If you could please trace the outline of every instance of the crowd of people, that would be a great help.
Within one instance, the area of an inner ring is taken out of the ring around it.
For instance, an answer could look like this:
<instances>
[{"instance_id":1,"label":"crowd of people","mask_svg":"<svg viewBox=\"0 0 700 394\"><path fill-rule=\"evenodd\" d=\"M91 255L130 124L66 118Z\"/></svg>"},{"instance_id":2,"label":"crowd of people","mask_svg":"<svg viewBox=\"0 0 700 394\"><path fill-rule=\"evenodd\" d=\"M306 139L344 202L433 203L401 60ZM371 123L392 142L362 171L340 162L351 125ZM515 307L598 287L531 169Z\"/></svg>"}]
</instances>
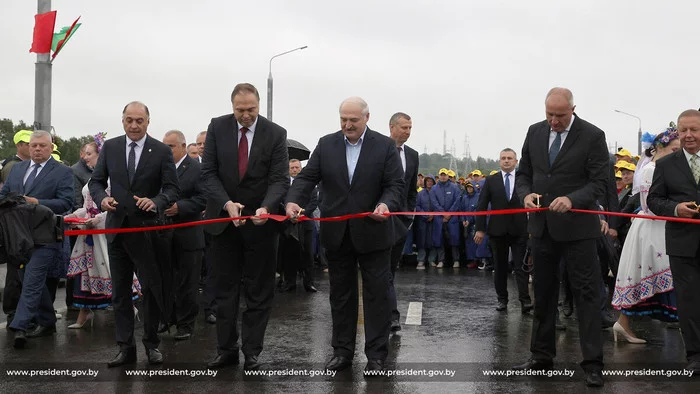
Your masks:
<instances>
[{"instance_id":1,"label":"crowd of people","mask_svg":"<svg viewBox=\"0 0 700 394\"><path fill-rule=\"evenodd\" d=\"M700 111L681 112L677 123L660 133L644 135L645 155L636 158L624 148L609 156L603 131L576 115L572 92L554 87L545 97L545 120L530 127L520 155L509 147L499 153L499 169L486 176L478 170L458 179L451 169L441 168L436 175L419 173L419 154L406 144L412 132L412 117L399 111L389 119L389 137L369 128L369 105L357 96L342 101L339 110L341 130L322 137L305 167L287 149L287 130L258 114L260 94L252 84L238 84L231 93L232 113L213 119L189 146L182 131L170 130L160 142L148 135L149 108L141 102L129 102L121 111L125 135L106 140L102 132L81 150L81 160L70 168L57 160L49 132L20 130L13 139L18 153L4 161L0 199L19 205L42 206L56 215L83 221L70 227L84 229L119 229L227 218L215 223L164 230L82 235L39 242L23 254L5 254L9 268L2 302L16 349L24 348L29 339L56 332L55 296L58 279L67 277L67 303L80 311L70 330L92 325L95 310L112 309L118 354L107 363L111 368L137 362L134 321L143 317L143 343L149 364L163 363L159 334L176 327L175 340L190 339L199 312L198 287L203 286L205 302L204 321L216 325L217 349L207 368L239 364L242 351L246 370L258 370L277 277L278 292L295 291L299 277L306 292L317 292L313 264L318 259L329 274L333 356L325 368L338 371L350 367L354 354L360 290L363 294L366 371L383 370L390 334L401 329L394 279L403 256L416 248L418 270L453 268L492 270L498 313L509 310L508 277L514 276L522 314L534 312L530 359L514 369L551 369L556 352L554 331L561 326L559 312L568 317L577 312L586 385L603 386L602 328L612 326L614 339L643 345L632 329L633 316L647 316L680 325L690 369L700 372L700 314L695 307L700 271L700 225L649 220L643 216L698 218L700 195ZM298 220L301 215L331 217L367 212L369 217L314 223ZM485 216L471 212L542 207L548 210ZM638 219L606 215L601 211L638 213ZM288 216L284 224L268 220L268 213ZM572 208L599 211L601 215L571 212ZM616 322L610 318L610 306L621 311ZM413 216L388 216L392 212L415 212ZM1 204L0 215L11 205ZM241 296L247 307L240 312ZM363 285L358 290L358 269Z\"/></svg>"}]
</instances>

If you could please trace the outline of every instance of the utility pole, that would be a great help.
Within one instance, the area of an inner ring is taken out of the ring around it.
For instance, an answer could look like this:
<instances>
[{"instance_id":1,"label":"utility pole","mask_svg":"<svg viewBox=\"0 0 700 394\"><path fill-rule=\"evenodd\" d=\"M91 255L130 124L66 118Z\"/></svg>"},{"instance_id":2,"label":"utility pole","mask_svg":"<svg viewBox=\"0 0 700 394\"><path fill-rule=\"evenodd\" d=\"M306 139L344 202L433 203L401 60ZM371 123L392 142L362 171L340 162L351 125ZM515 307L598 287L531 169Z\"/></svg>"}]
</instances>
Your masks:
<instances>
[{"instance_id":1,"label":"utility pole","mask_svg":"<svg viewBox=\"0 0 700 394\"><path fill-rule=\"evenodd\" d=\"M446 130L444 130L443 133L443 155L446 155L447 153L446 138L447 138L446 134Z\"/></svg>"},{"instance_id":2,"label":"utility pole","mask_svg":"<svg viewBox=\"0 0 700 394\"><path fill-rule=\"evenodd\" d=\"M44 130L53 134L53 128L51 124L51 109L52 87L52 66L50 58L51 52L37 55L37 61L35 65L35 97L34 120L34 128L37 130ZM38 14L42 14L51 11L51 0L38 0Z\"/></svg>"}]
</instances>

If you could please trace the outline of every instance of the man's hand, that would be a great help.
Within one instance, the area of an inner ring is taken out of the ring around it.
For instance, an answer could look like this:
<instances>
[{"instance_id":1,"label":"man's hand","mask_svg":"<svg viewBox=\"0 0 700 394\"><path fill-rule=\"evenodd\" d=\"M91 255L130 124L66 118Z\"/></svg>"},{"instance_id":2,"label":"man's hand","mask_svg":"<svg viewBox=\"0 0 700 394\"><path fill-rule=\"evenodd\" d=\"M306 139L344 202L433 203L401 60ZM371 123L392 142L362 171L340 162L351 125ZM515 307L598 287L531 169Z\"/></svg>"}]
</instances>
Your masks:
<instances>
[{"instance_id":1,"label":"man's hand","mask_svg":"<svg viewBox=\"0 0 700 394\"><path fill-rule=\"evenodd\" d=\"M443 223L447 223L451 218L451 216L449 215L443 215Z\"/></svg>"},{"instance_id":2,"label":"man's hand","mask_svg":"<svg viewBox=\"0 0 700 394\"><path fill-rule=\"evenodd\" d=\"M600 221L601 223L601 234L605 235L606 234L608 233L609 229L609 227L607 221L601 219Z\"/></svg>"},{"instance_id":3,"label":"man's hand","mask_svg":"<svg viewBox=\"0 0 700 394\"><path fill-rule=\"evenodd\" d=\"M241 216L241 212L244 207L242 204L229 201L223 206L231 218L236 218ZM245 224L245 220L234 220L233 222L234 226L238 227Z\"/></svg>"},{"instance_id":4,"label":"man's hand","mask_svg":"<svg viewBox=\"0 0 700 394\"><path fill-rule=\"evenodd\" d=\"M145 197L143 198L137 196L133 196L134 200L136 200L136 206L140 209L147 212L153 210L156 206L154 202L150 199Z\"/></svg>"},{"instance_id":5,"label":"man's hand","mask_svg":"<svg viewBox=\"0 0 700 394\"><path fill-rule=\"evenodd\" d=\"M118 202L112 197L107 197L102 200L100 205L102 210L103 211L112 212L116 211L116 206L117 208Z\"/></svg>"},{"instance_id":6,"label":"man's hand","mask_svg":"<svg viewBox=\"0 0 700 394\"><path fill-rule=\"evenodd\" d=\"M300 216L305 211L297 204L292 202L288 202L285 208L285 211L286 215L292 223L297 223Z\"/></svg>"},{"instance_id":7,"label":"man's hand","mask_svg":"<svg viewBox=\"0 0 700 394\"><path fill-rule=\"evenodd\" d=\"M261 207L257 209L255 213L255 217L251 218L253 224L258 226L262 225L267 222L268 218L259 218L259 216L269 214L267 208L263 207Z\"/></svg>"},{"instance_id":8,"label":"man's hand","mask_svg":"<svg viewBox=\"0 0 700 394\"><path fill-rule=\"evenodd\" d=\"M484 231L476 231L473 240L474 238L474 242L479 245L481 244L483 240L485 235Z\"/></svg>"},{"instance_id":9,"label":"man's hand","mask_svg":"<svg viewBox=\"0 0 700 394\"><path fill-rule=\"evenodd\" d=\"M617 230L611 228L608 230L608 234L615 240L618 238L618 234Z\"/></svg>"},{"instance_id":10,"label":"man's hand","mask_svg":"<svg viewBox=\"0 0 700 394\"><path fill-rule=\"evenodd\" d=\"M572 208L572 204L569 198L565 196L561 196L553 200L549 207L550 210L559 213L566 213Z\"/></svg>"},{"instance_id":11,"label":"man's hand","mask_svg":"<svg viewBox=\"0 0 700 394\"><path fill-rule=\"evenodd\" d=\"M426 215L426 222L431 223L433 220L433 216L429 215Z\"/></svg>"},{"instance_id":12,"label":"man's hand","mask_svg":"<svg viewBox=\"0 0 700 394\"><path fill-rule=\"evenodd\" d=\"M164 213L166 216L170 217L178 215L179 211L179 209L176 202L173 205L165 210Z\"/></svg>"},{"instance_id":13,"label":"man's hand","mask_svg":"<svg viewBox=\"0 0 700 394\"><path fill-rule=\"evenodd\" d=\"M39 204L38 199L34 198L35 197L24 196L25 201L30 204Z\"/></svg>"},{"instance_id":14,"label":"man's hand","mask_svg":"<svg viewBox=\"0 0 700 394\"><path fill-rule=\"evenodd\" d=\"M542 197L542 196L536 193L533 193L526 195L523 201L524 207L525 208L539 208L539 207L536 202L536 200Z\"/></svg>"},{"instance_id":15,"label":"man's hand","mask_svg":"<svg viewBox=\"0 0 700 394\"><path fill-rule=\"evenodd\" d=\"M462 222L463 226L464 227L468 227L470 223L468 222L470 221L466 220Z\"/></svg>"},{"instance_id":16,"label":"man's hand","mask_svg":"<svg viewBox=\"0 0 700 394\"><path fill-rule=\"evenodd\" d=\"M384 216L385 213L390 213L389 209L387 205L383 203L382 203L378 205L377 206L374 211L369 217L375 220L380 222L388 220L389 216Z\"/></svg>"},{"instance_id":17,"label":"man's hand","mask_svg":"<svg viewBox=\"0 0 700 394\"><path fill-rule=\"evenodd\" d=\"M698 213L697 206L695 202L682 202L684 203L679 203L676 207L677 216L681 218L691 218Z\"/></svg>"},{"instance_id":18,"label":"man's hand","mask_svg":"<svg viewBox=\"0 0 700 394\"><path fill-rule=\"evenodd\" d=\"M100 222L98 219L94 218L89 218L91 219L86 220L85 224L86 228L92 228L96 227L99 223Z\"/></svg>"}]
</instances>

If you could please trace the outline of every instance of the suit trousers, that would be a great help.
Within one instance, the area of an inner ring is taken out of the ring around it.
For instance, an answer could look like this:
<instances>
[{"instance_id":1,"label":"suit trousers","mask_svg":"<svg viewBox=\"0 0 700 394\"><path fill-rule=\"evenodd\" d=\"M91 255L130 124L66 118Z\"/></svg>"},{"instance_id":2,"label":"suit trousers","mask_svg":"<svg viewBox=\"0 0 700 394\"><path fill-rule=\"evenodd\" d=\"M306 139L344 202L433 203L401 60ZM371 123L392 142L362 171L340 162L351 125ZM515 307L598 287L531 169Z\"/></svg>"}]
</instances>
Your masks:
<instances>
[{"instance_id":1,"label":"suit trousers","mask_svg":"<svg viewBox=\"0 0 700 394\"><path fill-rule=\"evenodd\" d=\"M211 239L212 237L209 233L205 232L205 247L202 266L203 265L205 271L204 284L204 290L205 308L204 306L205 317L210 314L216 315L216 286L214 274L214 258L211 252Z\"/></svg>"},{"instance_id":2,"label":"suit trousers","mask_svg":"<svg viewBox=\"0 0 700 394\"><path fill-rule=\"evenodd\" d=\"M54 266L56 257L62 250L63 242L53 244L36 248L32 253L30 260L23 269L18 270L22 284L22 290L15 315L9 327L15 330L26 330L32 321L42 326L49 327L55 326L56 322L56 318L48 286L46 284L47 273Z\"/></svg>"},{"instance_id":3,"label":"suit trousers","mask_svg":"<svg viewBox=\"0 0 700 394\"><path fill-rule=\"evenodd\" d=\"M670 264L675 288L677 296L677 309L681 331L685 346L686 353L686 357L689 362L696 361L700 361L700 310L697 305L700 305L700 250L697 250L695 257L689 257L669 256Z\"/></svg>"},{"instance_id":4,"label":"suit trousers","mask_svg":"<svg viewBox=\"0 0 700 394\"><path fill-rule=\"evenodd\" d=\"M402 237L397 242L391 249L390 282L390 287L391 315L391 321L400 321L400 314L398 310L397 304L397 300L394 281L395 276L397 268L401 260L403 253L407 237L407 235Z\"/></svg>"},{"instance_id":5,"label":"suit trousers","mask_svg":"<svg viewBox=\"0 0 700 394\"><path fill-rule=\"evenodd\" d=\"M172 257L174 261L175 277L175 300L173 314L178 330L183 330L190 333L194 330L195 321L199 308L197 301L198 289L198 281L202 262L203 250L184 250L179 243L173 243L173 252Z\"/></svg>"},{"instance_id":6,"label":"suit trousers","mask_svg":"<svg viewBox=\"0 0 700 394\"><path fill-rule=\"evenodd\" d=\"M240 296L242 292L247 308L242 312L241 349L246 356L258 356L262 351L265 331L271 313L274 288L278 234L270 222L256 227L251 221L247 221L244 228L238 228L230 224L221 234L213 236L211 247L211 255L213 259L217 309L217 354L238 354L238 323Z\"/></svg>"},{"instance_id":7,"label":"suit trousers","mask_svg":"<svg viewBox=\"0 0 700 394\"><path fill-rule=\"evenodd\" d=\"M603 361L600 304L600 267L597 260L596 239L591 239L563 242L553 240L546 227L541 238L533 238L534 289L535 297L534 319L531 342L532 359L550 361L556 356L555 333L555 325L558 302L560 261L563 257L566 268L566 274L570 281L579 323L579 336L583 357L581 367L586 371L600 371L603 367Z\"/></svg>"},{"instance_id":8,"label":"suit trousers","mask_svg":"<svg viewBox=\"0 0 700 394\"><path fill-rule=\"evenodd\" d=\"M494 261L494 282L495 288L499 302L508 303L508 298L507 282L510 270L509 267L509 247L512 251L515 276L518 292L518 298L521 303L528 304L532 301L529 294L529 276L523 269L523 262L526 250L527 239L527 235L517 236L507 235L505 236L490 236L490 245Z\"/></svg>"},{"instance_id":9,"label":"suit trousers","mask_svg":"<svg viewBox=\"0 0 700 394\"><path fill-rule=\"evenodd\" d=\"M279 252L278 256L281 263L285 283L289 285L296 285L297 272L301 271L304 279L304 285L313 281L313 254L312 245L313 229L305 223L301 223L296 226L303 226L298 230L302 234L298 240L290 236L281 235L280 239Z\"/></svg>"},{"instance_id":10,"label":"suit trousers","mask_svg":"<svg viewBox=\"0 0 700 394\"><path fill-rule=\"evenodd\" d=\"M390 292L390 268L391 248L367 253L358 253L353 244L348 227L339 250L327 252L330 286L330 300L332 316L332 344L335 356L344 356L350 359L354 356L358 319L358 262L362 280L363 302L365 336L365 353L368 359L385 360L388 354L388 343L390 332L391 311Z\"/></svg>"},{"instance_id":11,"label":"suit trousers","mask_svg":"<svg viewBox=\"0 0 700 394\"><path fill-rule=\"evenodd\" d=\"M144 335L142 341L146 349L153 349L158 348L160 341L157 331L161 316L161 309L153 292L147 272L146 266L156 261L156 255L152 245L147 240L143 233L119 233L108 246L108 253L113 286L112 301L115 315L116 341L121 350L126 350L135 347L134 332L134 324L135 318L133 306L133 275L136 271L141 286L144 323Z\"/></svg>"},{"instance_id":12,"label":"suit trousers","mask_svg":"<svg viewBox=\"0 0 700 394\"><path fill-rule=\"evenodd\" d=\"M21 282L19 269L17 266L7 263L7 274L5 280L5 285L4 285L2 301L3 311L7 316L15 313L18 305L22 289L22 282Z\"/></svg>"}]
</instances>

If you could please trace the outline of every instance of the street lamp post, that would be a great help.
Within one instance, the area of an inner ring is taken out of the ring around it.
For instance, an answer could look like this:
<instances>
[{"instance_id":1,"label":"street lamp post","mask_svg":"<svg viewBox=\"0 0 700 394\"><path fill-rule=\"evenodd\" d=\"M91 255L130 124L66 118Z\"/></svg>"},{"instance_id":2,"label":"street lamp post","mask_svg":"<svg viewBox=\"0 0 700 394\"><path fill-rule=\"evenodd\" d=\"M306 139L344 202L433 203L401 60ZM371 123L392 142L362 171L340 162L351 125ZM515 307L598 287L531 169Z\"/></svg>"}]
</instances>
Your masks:
<instances>
[{"instance_id":1,"label":"street lamp post","mask_svg":"<svg viewBox=\"0 0 700 394\"><path fill-rule=\"evenodd\" d=\"M641 119L641 118L635 115L622 111L615 109L614 111L637 119L639 123L638 135L637 142L638 151L638 155L642 156L641 140L642 136Z\"/></svg>"},{"instance_id":2,"label":"street lamp post","mask_svg":"<svg viewBox=\"0 0 700 394\"><path fill-rule=\"evenodd\" d=\"M272 121L273 111L273 79L271 69L272 60L278 57L298 50L302 50L307 48L307 46L303 46L275 55L270 58L269 65L269 71L267 83L267 116L268 120Z\"/></svg>"}]
</instances>

